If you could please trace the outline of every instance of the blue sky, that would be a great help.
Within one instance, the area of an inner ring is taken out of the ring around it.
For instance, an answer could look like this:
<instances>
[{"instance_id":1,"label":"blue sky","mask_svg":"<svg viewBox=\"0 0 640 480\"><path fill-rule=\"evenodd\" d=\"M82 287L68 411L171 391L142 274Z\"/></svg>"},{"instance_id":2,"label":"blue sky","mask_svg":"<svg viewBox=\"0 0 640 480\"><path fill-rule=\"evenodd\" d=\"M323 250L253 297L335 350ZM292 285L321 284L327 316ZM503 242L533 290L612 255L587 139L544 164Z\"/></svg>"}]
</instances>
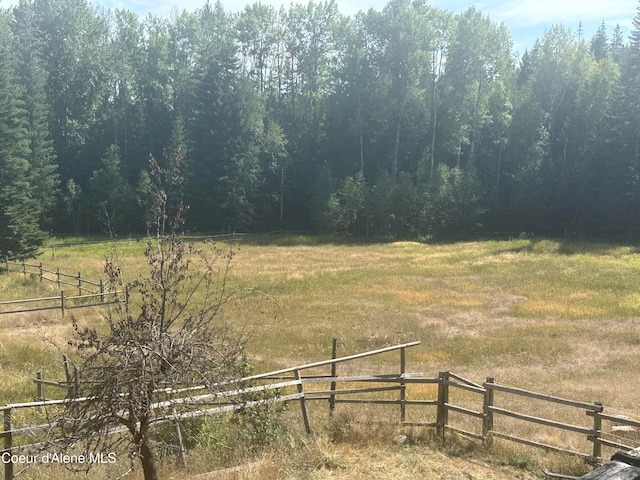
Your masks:
<instances>
[{"instance_id":1,"label":"blue sky","mask_svg":"<svg viewBox=\"0 0 640 480\"><path fill-rule=\"evenodd\" d=\"M530 48L536 38L540 38L546 29L555 24L562 24L576 31L582 21L585 38L590 39L603 20L606 24L610 36L616 24L620 24L626 37L630 31L632 18L636 15L639 0L481 0L477 1L463 0L430 0L431 5L456 12L463 11L473 5L496 22L504 22L511 33L517 52L521 54L525 49ZM168 16L173 9L186 9L192 11L202 6L206 0L92 0L96 6L107 8L126 8L137 12L142 15L150 12L157 15ZM350 16L362 10L374 9L381 10L386 4L388 0L336 0L340 12ZM221 0L227 11L241 11L245 5L253 3L257 0ZM292 3L307 3L307 0L261 0L261 3L287 7ZM5 7L17 3L18 0L0 0L0 6Z\"/></svg>"}]
</instances>

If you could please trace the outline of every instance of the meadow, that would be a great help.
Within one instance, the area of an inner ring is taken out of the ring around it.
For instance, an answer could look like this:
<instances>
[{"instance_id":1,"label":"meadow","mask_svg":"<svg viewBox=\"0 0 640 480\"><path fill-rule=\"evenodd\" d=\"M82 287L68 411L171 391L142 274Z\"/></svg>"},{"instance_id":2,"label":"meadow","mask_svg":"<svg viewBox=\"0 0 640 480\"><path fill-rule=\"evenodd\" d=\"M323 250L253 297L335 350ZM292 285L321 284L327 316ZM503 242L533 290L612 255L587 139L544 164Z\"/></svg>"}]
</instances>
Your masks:
<instances>
[{"instance_id":1,"label":"meadow","mask_svg":"<svg viewBox=\"0 0 640 480\"><path fill-rule=\"evenodd\" d=\"M420 339L421 345L407 351L407 370L433 376L440 371L449 370L481 384L490 375L500 383L582 401L601 401L621 414L638 417L640 389L634 375L640 350L640 249L630 244L589 243L551 239L524 239L433 244L413 242L373 243L343 243L308 236L247 236L232 245L236 252L229 276L229 288L260 291L248 301L225 309L220 317L249 336L248 354L256 371L266 371L329 358L332 338L337 338L340 356ZM537 466L551 464L560 469L581 473L579 464L515 447L495 447L493 451L453 444L436 446L423 432L413 433L432 454L425 459L424 450L400 449L390 441L395 431L376 428L376 435L360 426L350 429L351 441L331 442L325 437L306 442L290 436L288 453L266 453L252 464L264 478L379 478L367 472L378 471L390 478L412 478L411 472L422 472L428 478L464 478L454 470L475 471L470 478L535 478ZM0 383L0 403L30 400L34 393L34 371L45 370L52 377L61 375L59 353L53 344L63 344L71 333L70 321L54 311L0 316ZM136 240L85 244L75 241L65 245L60 239L44 248L39 260L48 267L97 279L103 276L105 255L115 251L127 278L132 279L144 271L143 242ZM0 274L0 301L55 294L58 286L13 274ZM379 356L359 364L357 373L396 372L397 356ZM99 323L102 313L98 310L76 310L74 314ZM257 474L237 471L212 478L250 478ZM408 394L433 396L433 392L415 389ZM472 461L460 468L460 456ZM375 412L376 419L384 420L384 412ZM408 414L418 417L423 413L411 410ZM348 419L357 414L344 410Z\"/></svg>"}]
</instances>

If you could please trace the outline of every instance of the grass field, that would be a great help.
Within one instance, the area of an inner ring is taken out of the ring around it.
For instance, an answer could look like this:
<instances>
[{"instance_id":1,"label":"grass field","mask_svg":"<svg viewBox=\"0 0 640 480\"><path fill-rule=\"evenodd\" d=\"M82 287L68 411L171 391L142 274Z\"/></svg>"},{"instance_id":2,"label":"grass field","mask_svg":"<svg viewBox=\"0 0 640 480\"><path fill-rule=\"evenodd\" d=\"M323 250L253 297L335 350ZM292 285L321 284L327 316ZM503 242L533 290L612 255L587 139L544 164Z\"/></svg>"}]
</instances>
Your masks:
<instances>
[{"instance_id":1,"label":"grass field","mask_svg":"<svg viewBox=\"0 0 640 480\"><path fill-rule=\"evenodd\" d=\"M640 250L633 245L615 245L538 239L430 244L407 242L371 244L342 244L311 237L258 237L245 237L234 247L237 251L230 277L230 288L254 288L263 293L248 303L224 310L223 318L250 334L248 352L257 369L263 371L329 358L332 338L338 338L340 356L419 339L422 345L407 351L407 370L431 376L447 369L479 383L491 375L497 382L577 400L603 402L610 410L638 418L640 388L635 378L640 350ZM549 461L562 469L576 471L581 467L514 447L498 456L499 446L491 453L474 451L475 462L460 468L473 471L465 477L454 469L467 454L439 450L427 459L421 450L401 449L373 434L379 441L369 441L357 448L351 443L332 443L316 439L306 445L308 457L321 456L311 467L294 453L261 457L253 466L272 478L414 478L410 472L417 472L418 478L536 478L527 470ZM63 343L70 332L69 321L56 312L0 316L3 327L0 333L0 403L28 400L33 394L32 376L40 369L60 375L58 352L43 338ZM65 246L58 242L55 250L46 247L38 260L48 267L97 279L103 275L104 257L115 247L107 243ZM13 273L0 275L0 301L51 294L58 288ZM115 248L126 275L132 279L144 269L143 242L119 241ZM377 357L360 365L358 373L397 371L397 355ZM250 473L234 472L218 478L252 478ZM414 389L409 395L432 394ZM504 473L495 473L496 465L505 467ZM308 465L304 474L295 465Z\"/></svg>"}]
</instances>

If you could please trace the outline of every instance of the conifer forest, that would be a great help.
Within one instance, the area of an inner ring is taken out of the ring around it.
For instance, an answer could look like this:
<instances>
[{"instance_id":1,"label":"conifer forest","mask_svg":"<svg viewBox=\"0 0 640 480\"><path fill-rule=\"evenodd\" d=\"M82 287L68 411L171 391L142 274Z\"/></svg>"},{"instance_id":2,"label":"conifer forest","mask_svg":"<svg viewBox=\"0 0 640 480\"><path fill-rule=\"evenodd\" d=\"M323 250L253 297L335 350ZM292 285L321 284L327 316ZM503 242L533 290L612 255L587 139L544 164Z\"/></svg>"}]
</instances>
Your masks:
<instances>
[{"instance_id":1,"label":"conifer forest","mask_svg":"<svg viewBox=\"0 0 640 480\"><path fill-rule=\"evenodd\" d=\"M140 235L145 232L156 194L152 165L162 172L168 205L188 204L184 229L191 233L299 231L377 238L436 237L503 232L614 238L640 234L640 9L628 37L604 23L591 39L564 25L550 26L529 50L516 54L510 32L474 7L459 14L436 8L424 0L390 0L382 10L362 11L350 18L340 13L334 0L314 0L277 9L257 2L238 13L226 12L221 3L209 2L196 11L175 11L166 18L120 10L99 10L86 0L22 0L17 7L0 8L0 255L30 256L50 234Z\"/></svg>"}]
</instances>

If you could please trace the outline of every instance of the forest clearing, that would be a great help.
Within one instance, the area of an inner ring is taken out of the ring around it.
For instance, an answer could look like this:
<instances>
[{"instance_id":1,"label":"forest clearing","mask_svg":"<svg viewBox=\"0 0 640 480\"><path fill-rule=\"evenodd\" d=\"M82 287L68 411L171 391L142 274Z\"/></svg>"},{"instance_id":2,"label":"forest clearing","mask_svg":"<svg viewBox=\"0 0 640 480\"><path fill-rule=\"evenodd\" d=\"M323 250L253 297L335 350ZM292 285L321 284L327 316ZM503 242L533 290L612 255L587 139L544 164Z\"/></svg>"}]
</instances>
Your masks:
<instances>
[{"instance_id":1,"label":"forest clearing","mask_svg":"<svg viewBox=\"0 0 640 480\"><path fill-rule=\"evenodd\" d=\"M340 356L417 340L422 344L406 352L409 369L431 375L447 369L481 384L490 375L500 383L582 401L599 401L625 415L637 418L638 387L630 376L640 349L640 326L637 322L640 299L640 252L632 245L578 242L537 238L434 244L403 242L368 244L342 244L304 236L246 236L237 245L229 276L229 288L255 288L264 295L224 310L221 318L250 335L246 351L256 373L326 359L331 351L331 338L337 338ZM412 478L410 472L429 472L442 478L461 478L458 472L473 469L472 478L535 478L542 466L575 474L589 470L578 461L532 449L500 443L488 448L452 438L445 446L419 427L403 433L411 440L406 446L393 443L400 430L395 411L337 406L336 417L329 419L325 407L310 407L314 421L324 423L323 434L303 441L298 409L292 408L284 417L288 432L271 448L249 453L238 461L260 469L262 478L371 478L372 467L390 478ZM64 345L72 333L69 319L54 311L1 316L0 358L3 389L0 404L32 400L34 372L44 370L49 378L62 375L59 352L43 339ZM59 240L55 252L47 247L38 260L57 268L97 279L103 276L105 254L113 247L108 242L65 246ZM42 296L56 291L57 286L12 273L0 275L4 300ZM114 244L125 275L131 280L144 269L143 242L119 241ZM397 359L380 356L363 363L358 373L397 371ZM206 462L192 460L205 452L201 446L190 453L189 471L203 472ZM100 321L104 307L74 311L73 315ZM252 474L233 469L229 474L210 478L251 478ZM233 461L227 457L220 465L232 469ZM172 460L164 468L174 469ZM506 464L508 473L499 473Z\"/></svg>"},{"instance_id":2,"label":"forest clearing","mask_svg":"<svg viewBox=\"0 0 640 480\"><path fill-rule=\"evenodd\" d=\"M0 9L0 373L4 480L15 478L5 454L26 446L24 437L43 431L78 461L86 449L107 461L93 468L95 478L174 478L205 474L207 478L473 478L478 480L540 478L542 468L578 476L590 468L580 460L533 448L554 445L601 460L597 447L638 443L640 426L636 372L640 343L640 251L637 246L640 193L640 6L633 18L627 9L586 39L583 26L550 25L528 51L516 51L511 32L474 6L453 12L420 0L398 0L348 16L331 0L276 7L259 2L231 12L219 0L163 17L81 0L12 0ZM398 386L368 385L367 393L383 397L376 405L312 402L308 412L299 365L411 344L397 356L378 355L337 367L345 379L397 375ZM186 417L195 388L206 388L230 409L220 416ZM294 367L294 376L273 392L253 383L255 374ZM18 478L69 479L65 466L29 466ZM505 428L535 418L539 423L520 428L529 446L510 444ZM504 404L505 387L537 394ZM200 232L226 233L214 246ZM520 413L532 397L539 402L534 412ZM35 397L59 403L25 407ZM495 431L491 414L509 417ZM568 405L587 407L587 412L565 412ZM467 433L442 435L452 425ZM257 232L313 232L318 236ZM446 382L467 378L464 389Z\"/></svg>"}]
</instances>

